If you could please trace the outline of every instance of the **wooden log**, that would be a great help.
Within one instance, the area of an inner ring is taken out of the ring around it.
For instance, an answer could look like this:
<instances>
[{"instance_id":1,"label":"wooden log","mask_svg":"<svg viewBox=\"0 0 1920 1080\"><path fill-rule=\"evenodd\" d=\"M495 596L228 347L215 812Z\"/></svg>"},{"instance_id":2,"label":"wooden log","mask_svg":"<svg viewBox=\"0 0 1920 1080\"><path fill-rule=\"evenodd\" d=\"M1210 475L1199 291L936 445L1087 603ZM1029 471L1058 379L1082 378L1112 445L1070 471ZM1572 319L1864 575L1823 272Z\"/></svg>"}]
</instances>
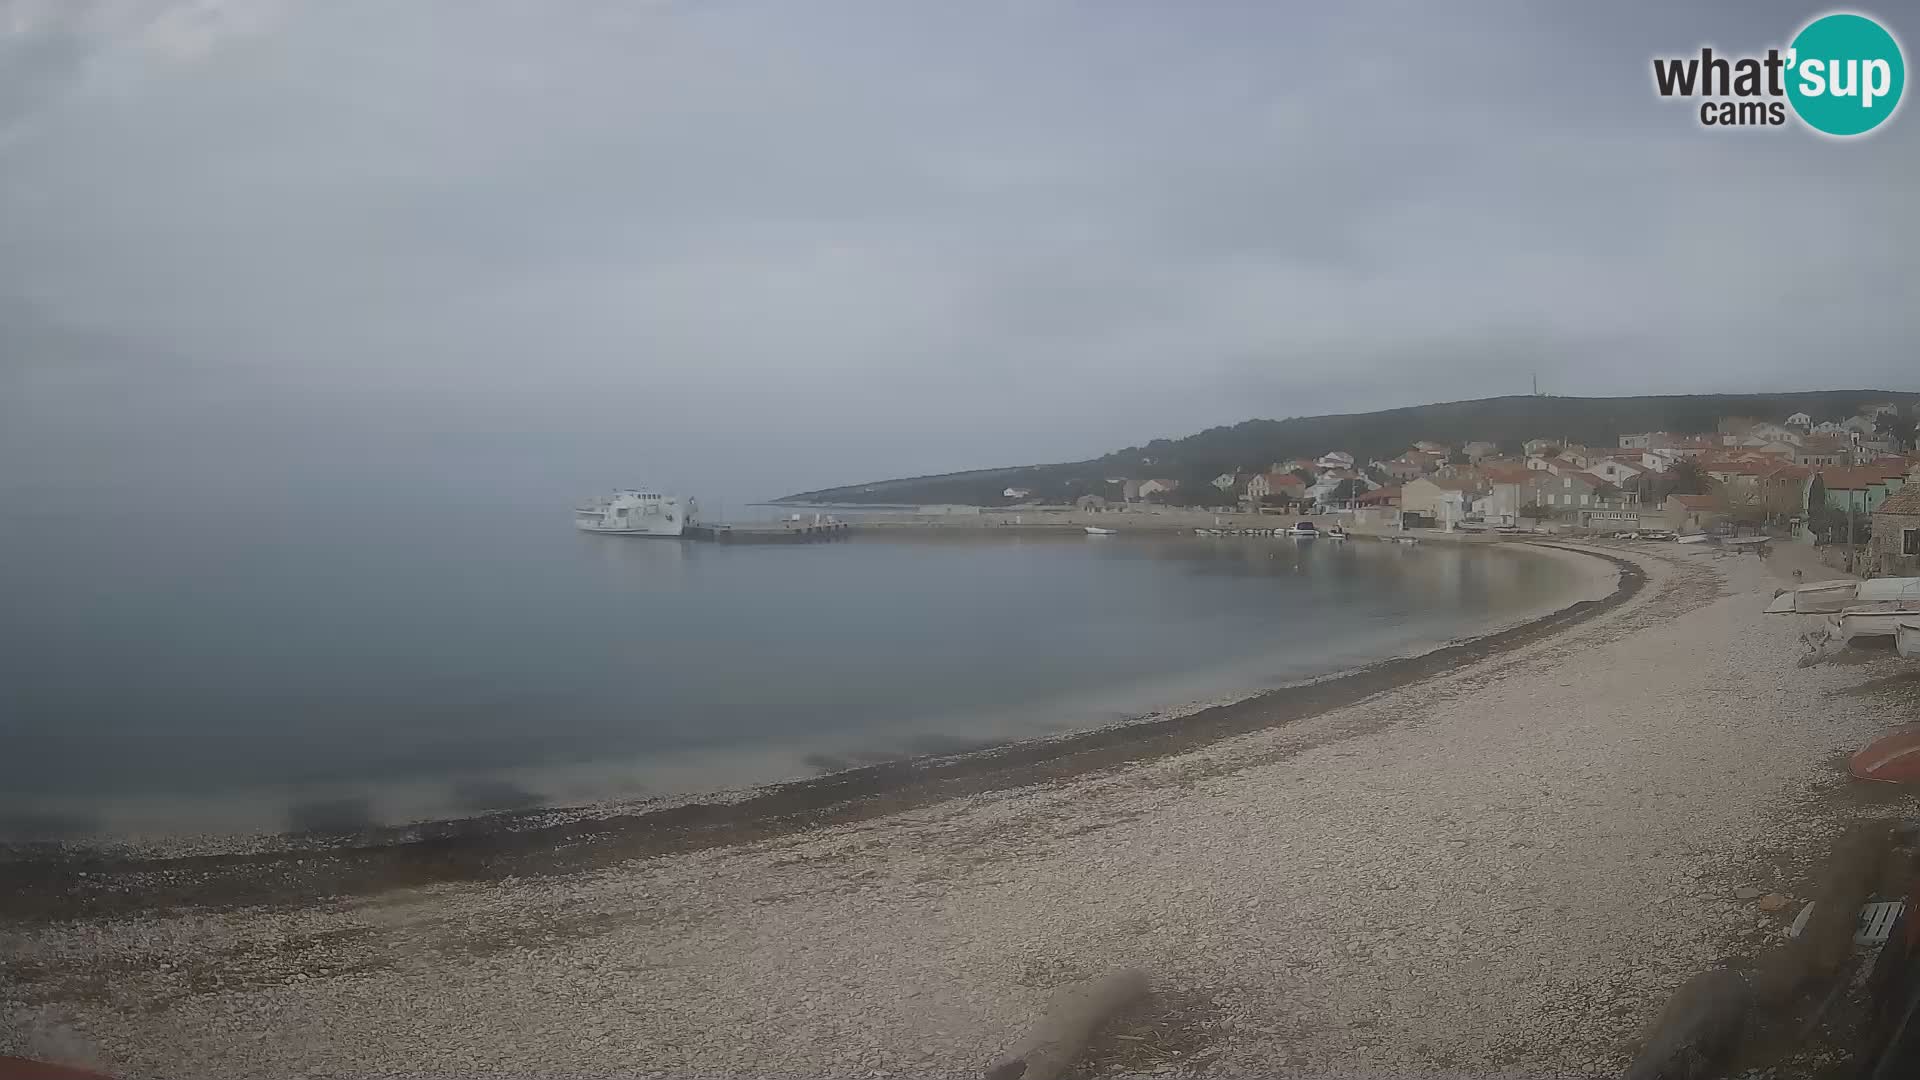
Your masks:
<instances>
[{"instance_id":1,"label":"wooden log","mask_svg":"<svg viewBox=\"0 0 1920 1080\"><path fill-rule=\"evenodd\" d=\"M1066 1070L1085 1048L1092 1035L1101 1023L1148 992L1147 974L1132 968L1059 988L1025 1038L987 1068L985 1080L1052 1080Z\"/></svg>"}]
</instances>

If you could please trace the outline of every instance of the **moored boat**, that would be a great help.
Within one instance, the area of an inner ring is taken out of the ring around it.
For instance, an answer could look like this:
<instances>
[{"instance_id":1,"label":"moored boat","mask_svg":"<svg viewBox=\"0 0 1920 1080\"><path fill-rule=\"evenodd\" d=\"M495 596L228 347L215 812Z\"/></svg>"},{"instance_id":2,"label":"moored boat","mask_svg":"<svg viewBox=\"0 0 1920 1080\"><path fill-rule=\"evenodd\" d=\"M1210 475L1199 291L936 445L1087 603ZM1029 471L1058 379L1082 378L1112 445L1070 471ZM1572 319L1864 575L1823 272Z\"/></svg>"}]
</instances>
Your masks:
<instances>
[{"instance_id":1,"label":"moored boat","mask_svg":"<svg viewBox=\"0 0 1920 1080\"><path fill-rule=\"evenodd\" d=\"M1299 538L1313 538L1320 535L1318 528L1312 521L1302 520L1287 529L1287 535Z\"/></svg>"},{"instance_id":2,"label":"moored boat","mask_svg":"<svg viewBox=\"0 0 1920 1080\"><path fill-rule=\"evenodd\" d=\"M1094 536L1100 536L1115 535L1115 530L1092 526L1083 526L1086 534Z\"/></svg>"},{"instance_id":3,"label":"moored boat","mask_svg":"<svg viewBox=\"0 0 1920 1080\"><path fill-rule=\"evenodd\" d=\"M1333 540L1346 540L1350 534L1339 524L1335 524L1325 534L1328 539Z\"/></svg>"}]
</instances>

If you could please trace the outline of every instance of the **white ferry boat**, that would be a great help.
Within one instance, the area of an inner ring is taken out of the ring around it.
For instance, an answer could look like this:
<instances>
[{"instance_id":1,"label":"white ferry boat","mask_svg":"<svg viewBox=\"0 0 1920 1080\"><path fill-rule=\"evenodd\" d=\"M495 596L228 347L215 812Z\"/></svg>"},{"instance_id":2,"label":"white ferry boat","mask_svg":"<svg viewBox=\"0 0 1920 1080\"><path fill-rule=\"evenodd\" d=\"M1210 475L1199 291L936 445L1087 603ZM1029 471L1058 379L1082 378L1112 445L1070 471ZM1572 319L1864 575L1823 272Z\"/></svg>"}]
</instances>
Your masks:
<instances>
[{"instance_id":1,"label":"white ferry boat","mask_svg":"<svg viewBox=\"0 0 1920 1080\"><path fill-rule=\"evenodd\" d=\"M697 506L693 498L665 494L645 489L619 489L609 496L598 497L575 510L575 524L579 530L597 533L657 537L681 537L688 526L696 524Z\"/></svg>"}]
</instances>

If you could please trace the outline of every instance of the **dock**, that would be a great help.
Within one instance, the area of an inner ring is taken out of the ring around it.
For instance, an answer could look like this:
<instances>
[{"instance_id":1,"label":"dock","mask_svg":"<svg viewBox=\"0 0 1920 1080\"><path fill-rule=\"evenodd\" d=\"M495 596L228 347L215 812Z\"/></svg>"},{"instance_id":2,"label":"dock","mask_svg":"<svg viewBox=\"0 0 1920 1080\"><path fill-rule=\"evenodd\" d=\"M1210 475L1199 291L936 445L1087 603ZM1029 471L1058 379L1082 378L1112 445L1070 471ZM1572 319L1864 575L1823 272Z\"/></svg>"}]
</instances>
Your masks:
<instances>
[{"instance_id":1,"label":"dock","mask_svg":"<svg viewBox=\"0 0 1920 1080\"><path fill-rule=\"evenodd\" d=\"M788 521L740 524L706 524L686 526L682 534L686 538L710 542L740 544L801 543L826 542L848 538L852 532L852 526L846 522L830 522L812 523Z\"/></svg>"}]
</instances>

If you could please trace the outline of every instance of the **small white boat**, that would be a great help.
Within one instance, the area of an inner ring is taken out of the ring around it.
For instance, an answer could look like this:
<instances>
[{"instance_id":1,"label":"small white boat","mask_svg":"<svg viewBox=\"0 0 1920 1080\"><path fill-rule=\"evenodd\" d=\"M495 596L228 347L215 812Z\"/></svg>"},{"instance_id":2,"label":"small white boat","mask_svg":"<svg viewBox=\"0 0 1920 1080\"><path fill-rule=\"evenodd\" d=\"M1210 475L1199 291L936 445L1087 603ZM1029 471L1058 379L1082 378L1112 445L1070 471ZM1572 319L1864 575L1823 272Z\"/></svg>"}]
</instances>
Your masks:
<instances>
[{"instance_id":1,"label":"small white boat","mask_svg":"<svg viewBox=\"0 0 1920 1080\"><path fill-rule=\"evenodd\" d=\"M1287 529L1287 535L1298 538L1314 538L1321 534L1312 521L1300 521Z\"/></svg>"},{"instance_id":2,"label":"small white boat","mask_svg":"<svg viewBox=\"0 0 1920 1080\"><path fill-rule=\"evenodd\" d=\"M1682 544L1692 544L1705 543L1712 539L1709 534L1702 532L1700 533L1686 534L1675 537L1675 542Z\"/></svg>"},{"instance_id":3,"label":"small white boat","mask_svg":"<svg viewBox=\"0 0 1920 1080\"><path fill-rule=\"evenodd\" d=\"M1418 543L1418 538L1409 536L1393 536L1388 538L1390 542L1399 544L1412 545Z\"/></svg>"},{"instance_id":4,"label":"small white boat","mask_svg":"<svg viewBox=\"0 0 1920 1080\"><path fill-rule=\"evenodd\" d=\"M1115 535L1115 530L1092 526L1084 526L1086 534L1096 536Z\"/></svg>"},{"instance_id":5,"label":"small white boat","mask_svg":"<svg viewBox=\"0 0 1920 1080\"><path fill-rule=\"evenodd\" d=\"M1871 579L1857 583L1857 600L1863 603L1890 600L1911 600L1920 601L1920 577L1888 577Z\"/></svg>"},{"instance_id":6,"label":"small white boat","mask_svg":"<svg viewBox=\"0 0 1920 1080\"><path fill-rule=\"evenodd\" d=\"M1895 633L1897 654L1904 658L1920 660L1920 616L1910 619L1898 620Z\"/></svg>"},{"instance_id":7,"label":"small white boat","mask_svg":"<svg viewBox=\"0 0 1920 1080\"><path fill-rule=\"evenodd\" d=\"M1856 590L1862 583L1854 579L1840 579L1803 584L1796 587L1779 591L1766 611L1776 614L1833 614L1858 601Z\"/></svg>"},{"instance_id":8,"label":"small white boat","mask_svg":"<svg viewBox=\"0 0 1920 1080\"><path fill-rule=\"evenodd\" d=\"M1340 525L1336 524L1327 531L1326 537L1331 540L1346 540L1349 535Z\"/></svg>"},{"instance_id":9,"label":"small white boat","mask_svg":"<svg viewBox=\"0 0 1920 1080\"><path fill-rule=\"evenodd\" d=\"M1834 629L1831 636L1835 641L1846 642L1859 637L1877 637L1896 636L1900 622L1920 619L1920 602L1897 600L1885 600L1854 604L1844 609L1836 616L1829 617Z\"/></svg>"}]
</instances>

